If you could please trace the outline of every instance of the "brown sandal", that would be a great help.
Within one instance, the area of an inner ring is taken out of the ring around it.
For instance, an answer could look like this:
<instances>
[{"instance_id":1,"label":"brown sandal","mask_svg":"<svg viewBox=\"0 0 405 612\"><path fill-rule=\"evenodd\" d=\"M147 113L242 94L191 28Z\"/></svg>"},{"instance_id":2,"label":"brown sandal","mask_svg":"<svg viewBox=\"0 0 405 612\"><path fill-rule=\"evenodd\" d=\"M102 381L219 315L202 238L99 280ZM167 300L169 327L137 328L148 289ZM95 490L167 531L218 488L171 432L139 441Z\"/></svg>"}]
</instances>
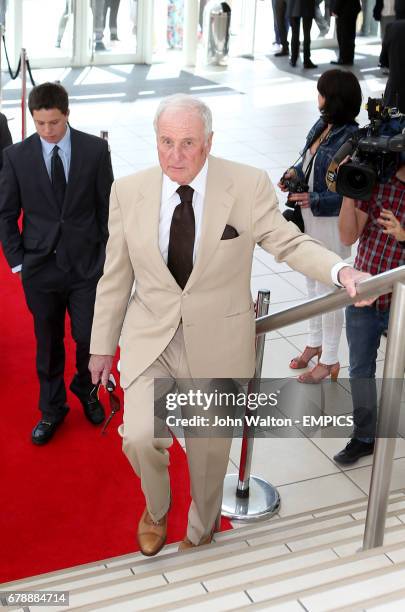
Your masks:
<instances>
[{"instance_id":1,"label":"brown sandal","mask_svg":"<svg viewBox=\"0 0 405 612\"><path fill-rule=\"evenodd\" d=\"M340 362L330 365L324 364L318 361L318 363L313 369L298 376L297 380L302 383L309 384L319 384L321 381L330 376L331 380L336 383L339 374L340 368Z\"/></svg>"},{"instance_id":2,"label":"brown sandal","mask_svg":"<svg viewBox=\"0 0 405 612\"><path fill-rule=\"evenodd\" d=\"M303 369L307 367L310 360L318 356L318 363L320 358L322 350L322 346L314 347L306 346L302 354L292 359L289 365L290 369ZM307 360L306 357L308 353L311 353Z\"/></svg>"}]
</instances>

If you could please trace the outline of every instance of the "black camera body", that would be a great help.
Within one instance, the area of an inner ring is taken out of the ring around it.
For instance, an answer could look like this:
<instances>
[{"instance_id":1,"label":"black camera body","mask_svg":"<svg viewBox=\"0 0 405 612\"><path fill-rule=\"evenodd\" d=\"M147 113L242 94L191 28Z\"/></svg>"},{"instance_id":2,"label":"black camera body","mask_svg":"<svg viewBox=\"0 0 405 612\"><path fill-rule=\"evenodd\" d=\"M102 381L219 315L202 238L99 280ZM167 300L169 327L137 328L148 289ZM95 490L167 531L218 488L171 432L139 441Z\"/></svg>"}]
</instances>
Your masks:
<instances>
[{"instance_id":1,"label":"black camera body","mask_svg":"<svg viewBox=\"0 0 405 612\"><path fill-rule=\"evenodd\" d=\"M280 178L280 182L287 190L288 188L289 193L305 193L309 191L309 186L306 181L299 178L294 171L294 175L287 178L286 175L288 171ZM290 202L287 198L286 205L291 208L295 208L296 202Z\"/></svg>"},{"instance_id":2,"label":"black camera body","mask_svg":"<svg viewBox=\"0 0 405 612\"><path fill-rule=\"evenodd\" d=\"M289 192L289 194L294 193L304 193L309 191L309 186L306 181L299 178L294 168L289 168L283 175L280 180L280 182ZM287 221L292 222L298 227L301 232L305 231L304 223L300 206L295 202L291 201L287 198L285 204L290 210L285 210L282 214ZM291 176L286 177L290 172Z\"/></svg>"},{"instance_id":3,"label":"black camera body","mask_svg":"<svg viewBox=\"0 0 405 612\"><path fill-rule=\"evenodd\" d=\"M341 195L360 200L369 200L371 196L376 183L386 183L395 173L399 164L399 156L405 149L405 115L400 114L397 109L385 107L382 100L369 98L367 107L370 124L358 130L336 153L327 171L326 180L329 190L337 192ZM338 167L341 162L348 154L352 160Z\"/></svg>"}]
</instances>

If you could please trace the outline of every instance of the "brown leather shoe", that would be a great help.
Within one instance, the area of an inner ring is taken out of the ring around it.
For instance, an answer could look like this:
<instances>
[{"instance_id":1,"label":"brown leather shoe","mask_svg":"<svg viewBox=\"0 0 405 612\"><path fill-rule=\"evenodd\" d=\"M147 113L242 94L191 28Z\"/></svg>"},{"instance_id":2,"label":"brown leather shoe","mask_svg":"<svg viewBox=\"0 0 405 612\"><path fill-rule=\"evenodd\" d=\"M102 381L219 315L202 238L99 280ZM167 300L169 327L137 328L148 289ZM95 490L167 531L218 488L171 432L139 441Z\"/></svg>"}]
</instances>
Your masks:
<instances>
[{"instance_id":1,"label":"brown leather shoe","mask_svg":"<svg viewBox=\"0 0 405 612\"><path fill-rule=\"evenodd\" d=\"M215 531L215 526L214 526L210 534L209 534L203 538L202 539L199 543L200 544L195 544L189 540L187 536L180 542L178 550L179 552L185 550L204 545L210 544L212 541Z\"/></svg>"},{"instance_id":2,"label":"brown leather shoe","mask_svg":"<svg viewBox=\"0 0 405 612\"><path fill-rule=\"evenodd\" d=\"M167 526L167 520L168 512L158 521L153 521L146 507L141 517L138 525L137 536L138 544L143 555L150 556L154 556L160 551L166 542Z\"/></svg>"}]
</instances>

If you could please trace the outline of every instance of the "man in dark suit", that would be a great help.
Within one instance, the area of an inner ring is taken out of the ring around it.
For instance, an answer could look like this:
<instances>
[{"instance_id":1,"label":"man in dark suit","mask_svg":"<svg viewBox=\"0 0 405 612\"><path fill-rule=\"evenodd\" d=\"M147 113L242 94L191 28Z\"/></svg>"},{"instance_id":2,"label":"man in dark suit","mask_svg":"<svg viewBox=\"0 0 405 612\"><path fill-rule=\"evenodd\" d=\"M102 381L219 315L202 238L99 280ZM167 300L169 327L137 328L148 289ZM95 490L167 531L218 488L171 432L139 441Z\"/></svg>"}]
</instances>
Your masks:
<instances>
[{"instance_id":1,"label":"man in dark suit","mask_svg":"<svg viewBox=\"0 0 405 612\"><path fill-rule=\"evenodd\" d=\"M274 8L274 12L275 18L280 40L280 44L282 45L282 49L275 54L275 57L288 56L289 54L289 44L287 39L288 33L289 24L289 20L287 17L287 0L275 0Z\"/></svg>"},{"instance_id":2,"label":"man in dark suit","mask_svg":"<svg viewBox=\"0 0 405 612\"><path fill-rule=\"evenodd\" d=\"M384 101L387 106L394 107L398 107L401 113L405 113L405 84L404 80L405 66L405 20L401 19L387 25L382 47L380 58L380 63L389 68L389 75L384 95Z\"/></svg>"},{"instance_id":3,"label":"man in dark suit","mask_svg":"<svg viewBox=\"0 0 405 612\"><path fill-rule=\"evenodd\" d=\"M309 69L318 67L311 61L311 39L310 35L313 19L315 12L315 0L287 0L287 15L290 20L292 33L291 42L291 52L290 65L295 67L298 59L300 46L300 26L302 18L303 31L304 35L303 52L304 60L303 67Z\"/></svg>"},{"instance_id":4,"label":"man in dark suit","mask_svg":"<svg viewBox=\"0 0 405 612\"><path fill-rule=\"evenodd\" d=\"M361 9L359 0L331 0L331 14L336 16L336 27L337 39L339 47L339 56L337 60L330 61L332 65L346 65L351 66L354 62L354 58L357 16Z\"/></svg>"},{"instance_id":5,"label":"man in dark suit","mask_svg":"<svg viewBox=\"0 0 405 612\"><path fill-rule=\"evenodd\" d=\"M36 363L40 386L39 406L42 416L32 433L33 444L44 444L50 440L68 412L64 379L65 352L64 345L64 331L66 310L70 316L73 337L76 343L76 373L69 388L81 401L86 416L91 423L99 425L104 419L103 405L89 396L92 386L88 370L89 344L97 282L102 274L108 231L108 199L113 178L108 143L100 138L72 129L68 123L69 112L67 91L59 84L46 83L33 88L28 103L35 125L37 133L5 150L3 156L3 168L0 178L0 238L6 258L13 272L21 277L28 307L33 316L37 347ZM17 223L22 211L23 217L21 232Z\"/></svg>"}]
</instances>

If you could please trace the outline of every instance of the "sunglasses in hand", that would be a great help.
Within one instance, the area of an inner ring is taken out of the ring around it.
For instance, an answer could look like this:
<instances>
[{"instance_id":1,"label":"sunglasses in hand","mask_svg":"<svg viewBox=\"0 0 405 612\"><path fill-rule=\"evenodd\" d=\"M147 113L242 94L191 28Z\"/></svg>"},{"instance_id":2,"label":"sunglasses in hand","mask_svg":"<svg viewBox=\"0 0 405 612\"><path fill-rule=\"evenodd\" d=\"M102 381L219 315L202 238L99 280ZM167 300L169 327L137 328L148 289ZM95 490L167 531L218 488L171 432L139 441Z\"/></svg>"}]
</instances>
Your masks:
<instances>
[{"instance_id":1,"label":"sunglasses in hand","mask_svg":"<svg viewBox=\"0 0 405 612\"><path fill-rule=\"evenodd\" d=\"M110 414L105 422L101 432L101 434L105 434L108 426L112 419L115 414L120 411L120 401L118 397L114 392L116 388L116 382L113 374L110 374L109 378L106 385L106 390L109 396L110 410ZM99 393L101 384L100 380L93 388L90 393L90 402L95 402L99 400Z\"/></svg>"}]
</instances>

